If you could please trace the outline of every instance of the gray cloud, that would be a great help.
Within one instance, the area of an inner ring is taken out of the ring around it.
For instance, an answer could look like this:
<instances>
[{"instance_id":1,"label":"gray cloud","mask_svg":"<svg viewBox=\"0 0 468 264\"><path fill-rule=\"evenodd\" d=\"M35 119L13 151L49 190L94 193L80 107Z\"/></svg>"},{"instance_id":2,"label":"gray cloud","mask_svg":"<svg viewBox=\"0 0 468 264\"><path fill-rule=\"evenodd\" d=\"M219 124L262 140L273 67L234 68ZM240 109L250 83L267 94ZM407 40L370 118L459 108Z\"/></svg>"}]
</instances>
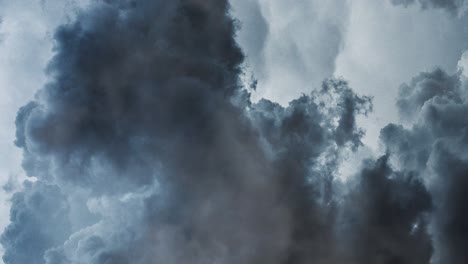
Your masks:
<instances>
[{"instance_id":1,"label":"gray cloud","mask_svg":"<svg viewBox=\"0 0 468 264\"><path fill-rule=\"evenodd\" d=\"M70 232L68 221L68 206L65 197L57 186L50 186L40 182L35 183L25 182L24 191L14 194L12 198L12 207L10 215L11 223L5 230L2 235L0 240L6 250L3 259L5 263L40 263L44 253L47 249L61 244L68 236Z\"/></svg>"},{"instance_id":2,"label":"gray cloud","mask_svg":"<svg viewBox=\"0 0 468 264\"><path fill-rule=\"evenodd\" d=\"M17 117L17 144L24 152L23 167L29 176L36 177L38 186L53 186L65 197L55 198L52 191L44 205L56 209L56 202L66 200L69 210L50 213L65 221L60 226L70 226L65 230L48 231L49 224L29 217L17 219L14 212L21 207L21 203L13 202L10 229L25 233L28 243L22 243L22 237L6 232L1 240L6 249L4 263L152 263L156 261L167 263L291 263L317 261L332 262L335 258L332 214L333 176L343 153L360 147L363 133L356 125L355 116L369 112L371 107L370 98L356 96L344 81L332 80L325 82L321 91L295 100L287 109L265 100L257 104L250 103L248 92L241 87L239 77L244 56L234 40L236 26L228 12L228 3L224 1L181 0L177 1L135 1L99 2L77 15L76 20L59 27L55 34L55 53L47 69L50 80L37 94L34 101L21 108ZM36 230L44 230L40 238L49 243L35 243ZM35 251L26 257L20 254L28 249ZM27 188L22 195L28 195L32 192ZM27 232L26 225L34 231Z\"/></svg>"},{"instance_id":3,"label":"gray cloud","mask_svg":"<svg viewBox=\"0 0 468 264\"><path fill-rule=\"evenodd\" d=\"M461 83L458 76L450 76L441 69L436 69L435 71L428 73L421 73L417 76L413 78L409 84L403 84L400 88L397 100L397 106L399 110L400 118L404 120L412 120L421 110L425 103L434 97L445 97L457 102L461 102L460 93L460 87Z\"/></svg>"},{"instance_id":4,"label":"gray cloud","mask_svg":"<svg viewBox=\"0 0 468 264\"><path fill-rule=\"evenodd\" d=\"M463 247L467 239L465 207L466 135L466 84L458 74L451 76L441 70L419 74L408 84L402 85L398 103L400 113L413 127L391 124L382 130L381 139L388 153L379 159L366 161L358 172L344 184L336 178L343 160L361 147L364 130L358 127L356 119L372 111L371 97L356 95L345 80L327 79L320 89L291 101L286 107L263 98L255 104L250 99L250 91L241 85L243 54L235 40L237 25L231 17L228 2L223 0L129 1L95 2L56 30L54 55L47 69L49 82L40 89L33 100L19 110L16 121L16 145L23 150L23 168L36 182L25 182L25 189L13 195L10 224L0 239L5 251L5 264L155 263L274 263L281 264L304 263L426 263L431 259L437 263L466 263Z\"/></svg>"},{"instance_id":5,"label":"gray cloud","mask_svg":"<svg viewBox=\"0 0 468 264\"><path fill-rule=\"evenodd\" d=\"M465 0L391 0L391 3L395 5L402 5L406 7L413 4L418 3L423 9L432 8L439 8L444 9L452 13L458 13L463 10L464 6L465 8L467 3Z\"/></svg>"},{"instance_id":6,"label":"gray cloud","mask_svg":"<svg viewBox=\"0 0 468 264\"><path fill-rule=\"evenodd\" d=\"M429 214L432 206L431 197L421 181L415 174L394 171L388 163L388 156L384 156L376 161L369 160L365 162L353 188L346 197L340 217L343 248L347 263L428 263L432 253L432 246L431 239L426 230Z\"/></svg>"},{"instance_id":7,"label":"gray cloud","mask_svg":"<svg viewBox=\"0 0 468 264\"><path fill-rule=\"evenodd\" d=\"M468 237L466 229L467 216L464 209L468 196L462 191L467 185L465 174L468 166L465 148L467 125L465 115L467 109L466 83L459 74L449 75L439 69L430 72L422 73L410 83L402 86L399 100L400 113L415 117L414 125L408 128L402 126L390 125L383 129L381 137L395 163L404 171L418 175L424 182L432 197L434 204L434 209L429 228L434 244L435 251L433 257L434 263L463 263L467 262L467 256L461 245L465 244Z\"/></svg>"}]
</instances>

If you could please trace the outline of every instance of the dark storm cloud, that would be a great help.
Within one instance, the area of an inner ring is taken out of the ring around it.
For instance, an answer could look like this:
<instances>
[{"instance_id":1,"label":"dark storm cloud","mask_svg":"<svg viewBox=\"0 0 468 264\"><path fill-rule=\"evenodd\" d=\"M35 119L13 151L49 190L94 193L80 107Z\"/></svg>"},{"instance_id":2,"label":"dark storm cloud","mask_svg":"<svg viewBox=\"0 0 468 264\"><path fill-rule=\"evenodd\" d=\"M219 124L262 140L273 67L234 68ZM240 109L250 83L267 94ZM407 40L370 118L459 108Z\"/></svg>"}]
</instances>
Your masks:
<instances>
[{"instance_id":1,"label":"dark storm cloud","mask_svg":"<svg viewBox=\"0 0 468 264\"><path fill-rule=\"evenodd\" d=\"M431 198L420 179L415 174L393 171L388 162L388 156L384 156L376 161L367 160L360 174L356 179L356 185L345 198L342 211L339 219L343 236L343 248L347 263L358 263L363 264L370 263L428 263L432 253L431 239L426 231L428 218L432 205Z\"/></svg>"},{"instance_id":2,"label":"dark storm cloud","mask_svg":"<svg viewBox=\"0 0 468 264\"><path fill-rule=\"evenodd\" d=\"M29 152L40 152L42 157L49 155L61 160L56 163L69 173L56 177L66 177L84 184L93 182L83 171L93 166L93 161L100 162L99 166L110 166L119 165L118 171L125 172L126 168L142 168L130 181L139 184L146 184L151 174L147 166L140 166L144 159L155 158L143 148L169 148L166 138L180 136L182 141L197 138L206 131L205 140L210 138L211 129L217 125L207 123L203 120L215 120L220 111L231 111L228 106L222 105L237 88L237 68L243 57L233 40L234 27L229 19L222 14L227 3L188 1L182 4L158 1L154 3L144 1L138 2L138 8L132 7L132 2L121 1L113 4L100 4L93 10L79 18L76 23L62 26L56 33L56 54L49 66L49 74L55 79L37 94L39 101L23 108L18 118L18 144L26 149L26 160L36 159L34 154L29 157ZM33 167L26 166L27 171L39 178L50 160L30 162L40 167L40 172L35 172ZM131 148L142 155L127 155ZM144 141L149 137L154 138L149 147ZM30 144L23 144L27 136ZM150 16L156 18L148 22ZM192 125L194 129L187 131Z\"/></svg>"},{"instance_id":3,"label":"dark storm cloud","mask_svg":"<svg viewBox=\"0 0 468 264\"><path fill-rule=\"evenodd\" d=\"M457 13L468 3L464 0L391 0L391 3L395 5L402 5L406 7L413 4L418 3L423 9L432 8L437 8L444 9L450 12L455 13Z\"/></svg>"},{"instance_id":4,"label":"dark storm cloud","mask_svg":"<svg viewBox=\"0 0 468 264\"><path fill-rule=\"evenodd\" d=\"M334 263L340 258L336 254L336 244L339 238L335 233L334 218L336 211L334 198L335 192L333 184L334 176L341 158L340 154L344 151L348 151L357 147L361 144L362 131L355 124L355 117L359 114L366 114L371 108L370 98L358 96L351 91L346 82L339 80L329 80L324 83L321 90L309 96L303 96L293 101L285 108L277 104L264 99L255 105L250 113L263 138L267 140L270 151L272 150L274 170L280 180L281 198L288 205L292 225L290 249L284 262L277 263L307 263L317 261L321 263Z\"/></svg>"},{"instance_id":5,"label":"dark storm cloud","mask_svg":"<svg viewBox=\"0 0 468 264\"><path fill-rule=\"evenodd\" d=\"M463 247L468 241L466 205L468 200L465 190L468 185L466 174L468 167L466 134L468 130L466 116L468 109L466 81L459 74L449 75L441 70L437 69L431 72L422 73L413 79L411 83L403 85L398 101L401 115L415 116L414 126L407 128L402 126L390 125L383 129L381 137L395 163L404 171L418 175L423 180L433 199L434 209L429 228L434 244L433 263L464 263L468 262L468 256Z\"/></svg>"},{"instance_id":6,"label":"dark storm cloud","mask_svg":"<svg viewBox=\"0 0 468 264\"><path fill-rule=\"evenodd\" d=\"M24 152L23 166L28 175L37 178L34 183L29 182L12 198L11 223L0 238L5 250L5 264L78 264L221 263L225 264L372 263L427 263L430 257L439 263L467 263L462 247L466 242L465 187L466 155L466 107L463 81L440 70L419 75L409 84L402 86L398 104L401 114L416 123L411 128L395 125L386 126L381 137L388 154L376 161L368 160L346 186L336 178L342 160L360 147L364 131L357 126L356 118L372 110L371 98L356 95L344 80L331 79L324 82L321 89L292 101L285 107L267 100L251 103L248 91L240 85L241 66L244 56L234 40L237 26L229 14L229 2L222 0L126 1L99 1L79 12L75 20L58 28L55 35L55 54L48 67L49 83L39 90L34 100L18 111L16 143Z\"/></svg>"},{"instance_id":7,"label":"dark storm cloud","mask_svg":"<svg viewBox=\"0 0 468 264\"><path fill-rule=\"evenodd\" d=\"M17 145L25 151L23 165L28 175L37 178L37 185L52 186L63 193L64 198L53 198L54 192L42 192L52 201L68 201L69 211L49 212L65 219L60 225L71 228L52 232L56 222L38 221L28 215L17 219L14 212L22 208L22 203L13 203L10 229L25 233L20 237L6 232L2 241L6 248L5 263L29 263L168 263L292 263L318 261L329 263L335 258L332 214L333 176L343 153L358 148L363 133L356 125L355 117L370 110L370 98L356 96L344 81L332 80L326 82L319 93L301 97L285 108L267 101L251 105L247 93L240 85L239 76L243 55L234 40L236 25L228 14L229 5L226 1L177 0L173 1L137 1L99 2L78 14L76 21L59 27L55 34L55 54L48 67L50 82L37 93L35 100L20 109L17 119ZM53 202L46 200L49 208L58 209ZM37 243L31 234L48 243ZM25 256L18 254L27 250L35 252ZM28 195L32 190L26 189L20 195ZM79 215L87 215L84 220L75 218Z\"/></svg>"}]
</instances>

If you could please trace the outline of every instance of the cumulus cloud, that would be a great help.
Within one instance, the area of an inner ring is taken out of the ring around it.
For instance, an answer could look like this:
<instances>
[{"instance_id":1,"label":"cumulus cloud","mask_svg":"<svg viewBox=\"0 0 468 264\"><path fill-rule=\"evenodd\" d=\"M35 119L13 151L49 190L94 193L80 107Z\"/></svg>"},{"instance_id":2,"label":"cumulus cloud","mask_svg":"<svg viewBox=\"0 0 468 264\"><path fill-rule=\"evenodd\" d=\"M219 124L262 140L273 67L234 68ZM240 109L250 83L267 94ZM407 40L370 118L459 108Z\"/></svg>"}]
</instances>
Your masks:
<instances>
[{"instance_id":1,"label":"cumulus cloud","mask_svg":"<svg viewBox=\"0 0 468 264\"><path fill-rule=\"evenodd\" d=\"M34 100L20 109L17 118L16 144L24 152L23 167L28 175L37 178L36 186L50 186L55 192L43 190L45 213L56 215L63 223L45 222L46 215L17 217L15 212L24 207L24 202L13 202L11 224L1 240L6 249L4 263L152 263L156 261L167 263L204 263L208 262L239 263L285 263L319 261L333 261L335 236L332 215L333 191L333 173L337 168L342 153L353 151L361 145L362 130L356 126L355 117L371 110L370 98L357 96L342 80L328 80L318 92L295 100L286 108L266 100L252 105L247 90L242 88L239 78L244 56L235 41L236 24L228 14L229 6L226 1L181 0L177 1L135 1L97 2L56 30L54 55L47 69L50 80L36 95ZM15 196L29 196L33 191L26 189ZM60 212L58 205L59 201L67 205ZM66 228L50 231L56 224ZM28 249L34 253L23 256Z\"/></svg>"},{"instance_id":2,"label":"cumulus cloud","mask_svg":"<svg viewBox=\"0 0 468 264\"><path fill-rule=\"evenodd\" d=\"M432 72L426 73L421 73L412 79L410 83L401 85L397 101L397 106L399 110L400 118L404 120L411 120L417 116L426 102L430 99L437 96L449 98L460 103L460 87L461 83L458 75L452 76L440 69L437 69Z\"/></svg>"},{"instance_id":3,"label":"cumulus cloud","mask_svg":"<svg viewBox=\"0 0 468 264\"><path fill-rule=\"evenodd\" d=\"M463 246L467 240L464 190L467 166L466 145L466 84L459 74L451 75L439 69L416 76L410 83L402 85L397 105L408 126L390 124L381 131L381 138L387 153L382 157L365 161L351 178L342 183L337 176L343 160L361 147L364 130L357 125L356 119L372 111L372 97L357 95L343 79L327 79L319 88L284 105L265 99L252 103L250 89L242 86L244 54L236 42L237 23L231 16L227 0L123 1L94 2L56 30L54 55L47 67L48 81L37 93L34 100L19 109L16 121L16 145L23 150L23 168L35 181L26 181L23 189L13 195L10 224L1 237L5 264L53 264L110 263L114 264L185 263L274 263L280 264L299 263L412 263L467 263ZM248 2L256 15L262 8L254 2Z\"/></svg>"},{"instance_id":4,"label":"cumulus cloud","mask_svg":"<svg viewBox=\"0 0 468 264\"><path fill-rule=\"evenodd\" d=\"M432 197L434 207L429 226L434 245L433 263L465 263L468 259L466 254L462 247L468 237L466 230L467 215L464 207L468 197L462 190L467 187L466 172L468 163L465 149L467 125L465 116L468 109L466 90L467 86L466 81L461 80L460 73L450 75L436 68L434 71L422 73L409 84L403 85L398 102L400 113L414 116L415 120L412 125L406 128L402 126L392 124L385 127L382 131L381 137L391 158L398 167L403 171L417 175L423 180Z\"/></svg>"},{"instance_id":5,"label":"cumulus cloud","mask_svg":"<svg viewBox=\"0 0 468 264\"><path fill-rule=\"evenodd\" d=\"M5 253L3 259L5 263L42 263L37 261L42 259L45 250L58 245L68 237L69 230L68 215L68 205L63 194L57 186L49 185L39 182L34 183L30 182L25 182L24 191L16 193L12 198L12 207L10 215L11 223L5 230L0 239L5 249Z\"/></svg>"}]
</instances>

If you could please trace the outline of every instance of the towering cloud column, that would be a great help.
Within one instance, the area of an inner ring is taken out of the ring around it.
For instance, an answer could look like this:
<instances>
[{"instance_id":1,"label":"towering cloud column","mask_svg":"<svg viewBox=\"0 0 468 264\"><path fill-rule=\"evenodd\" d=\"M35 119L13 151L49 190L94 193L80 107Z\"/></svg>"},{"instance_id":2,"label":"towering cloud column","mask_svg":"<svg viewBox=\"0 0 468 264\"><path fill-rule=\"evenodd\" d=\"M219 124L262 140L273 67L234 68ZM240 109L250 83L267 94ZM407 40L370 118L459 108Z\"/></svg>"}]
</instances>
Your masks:
<instances>
[{"instance_id":1,"label":"towering cloud column","mask_svg":"<svg viewBox=\"0 0 468 264\"><path fill-rule=\"evenodd\" d=\"M27 182L23 190L13 196L10 224L0 239L5 249L5 264L57 263L174 263L304 263L312 261L331 263L336 259L333 226L333 176L343 152L358 148L363 132L355 125L355 116L370 111L370 98L355 95L343 80L326 82L320 92L297 99L286 108L265 100L257 104L250 103L248 91L241 87L239 79L243 54L234 40L236 25L228 13L229 6L226 0L123 1L98 1L79 13L75 20L58 28L55 34L55 54L48 67L49 83L40 89L32 102L21 108L17 118L17 146L24 150L24 169L35 181Z\"/></svg>"}]
</instances>

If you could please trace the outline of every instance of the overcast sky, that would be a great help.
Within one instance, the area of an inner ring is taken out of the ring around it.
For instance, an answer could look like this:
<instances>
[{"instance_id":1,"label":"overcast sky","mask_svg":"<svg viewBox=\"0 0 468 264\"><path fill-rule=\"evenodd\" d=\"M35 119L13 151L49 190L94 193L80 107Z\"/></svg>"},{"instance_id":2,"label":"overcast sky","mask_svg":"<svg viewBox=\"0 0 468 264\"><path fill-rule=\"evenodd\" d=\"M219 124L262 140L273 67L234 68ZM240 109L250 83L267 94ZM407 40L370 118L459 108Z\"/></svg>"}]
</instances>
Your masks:
<instances>
[{"instance_id":1,"label":"overcast sky","mask_svg":"<svg viewBox=\"0 0 468 264\"><path fill-rule=\"evenodd\" d=\"M254 102L266 98L284 105L302 94L307 94L320 88L324 79L332 77L343 77L358 94L373 96L374 110L367 118L358 118L359 124L368 132L363 140L369 151L380 152L379 132L389 122L399 122L398 110L395 105L400 85L411 81L418 73L440 67L449 73L455 73L459 66L468 66L468 55L462 56L468 48L468 17L460 7L458 13L445 9L422 8L419 4L406 5L394 5L388 0L331 0L327 1L319 0L286 1L282 0L232 0L232 13L239 19L241 28L236 37L247 57L245 63L247 79L254 78L258 80L257 90L253 95ZM0 192L0 230L8 224L11 193L20 187L25 176L21 166L21 151L14 146L15 134L15 120L18 109L34 97L35 93L47 80L44 70L53 53L54 41L53 36L55 27L72 19L80 9L87 7L87 1L55 0L0 0L0 133L0 184L5 186Z\"/></svg>"}]
</instances>

